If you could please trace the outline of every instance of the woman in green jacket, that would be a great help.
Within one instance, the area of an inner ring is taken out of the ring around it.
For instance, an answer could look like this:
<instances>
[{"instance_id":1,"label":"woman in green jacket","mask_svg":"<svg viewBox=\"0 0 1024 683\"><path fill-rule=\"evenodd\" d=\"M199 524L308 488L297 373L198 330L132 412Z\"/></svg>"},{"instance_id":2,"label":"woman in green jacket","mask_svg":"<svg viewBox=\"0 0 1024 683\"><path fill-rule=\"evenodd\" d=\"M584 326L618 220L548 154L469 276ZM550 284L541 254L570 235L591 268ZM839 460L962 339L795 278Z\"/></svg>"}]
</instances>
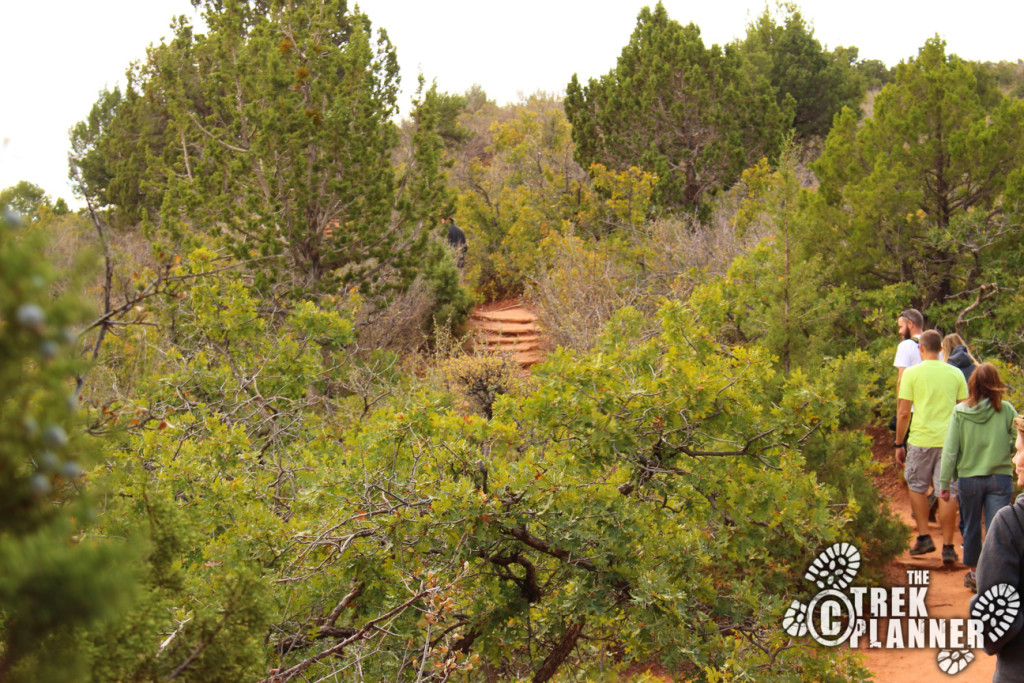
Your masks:
<instances>
[{"instance_id":1,"label":"woman in green jacket","mask_svg":"<svg viewBox=\"0 0 1024 683\"><path fill-rule=\"evenodd\" d=\"M957 481L960 511L963 521L963 563L969 569L964 579L964 585L976 592L977 588L975 571L982 544L982 517L984 513L986 531L999 509L1009 504L1013 495L1012 462L1016 432L1012 423L1018 414L1013 406L1002 399L1005 386L996 368L991 363L983 363L974 370L968 383L969 398L957 406L950 421L943 449L940 476L940 498L949 501L951 481Z\"/></svg>"}]
</instances>

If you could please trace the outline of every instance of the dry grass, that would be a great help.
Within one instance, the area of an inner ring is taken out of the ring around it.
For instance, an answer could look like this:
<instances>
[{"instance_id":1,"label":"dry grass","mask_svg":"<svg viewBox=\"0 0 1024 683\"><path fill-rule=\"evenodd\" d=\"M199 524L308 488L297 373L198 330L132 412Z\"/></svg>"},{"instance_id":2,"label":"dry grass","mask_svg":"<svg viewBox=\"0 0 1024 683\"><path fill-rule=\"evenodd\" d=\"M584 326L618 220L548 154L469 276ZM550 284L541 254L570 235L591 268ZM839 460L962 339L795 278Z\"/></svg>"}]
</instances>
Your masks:
<instances>
[{"instance_id":1,"label":"dry grass","mask_svg":"<svg viewBox=\"0 0 1024 683\"><path fill-rule=\"evenodd\" d=\"M377 349L386 349L404 355L410 354L423 349L427 342L430 312L433 307L434 299L427 284L419 277L406 292L397 295L386 307L363 305L355 317L355 323L358 334L358 349L368 352Z\"/></svg>"},{"instance_id":2,"label":"dry grass","mask_svg":"<svg viewBox=\"0 0 1024 683\"><path fill-rule=\"evenodd\" d=\"M535 306L541 323L554 344L581 350L592 347L606 322L621 308L629 306L653 313L662 297L685 298L706 275L725 272L736 257L749 251L764 235L758 226L739 235L733 224L736 200L727 198L705 226L689 215L656 220L627 239L594 242L570 235L548 240L549 255L542 274L530 286L527 294Z\"/></svg>"}]
</instances>

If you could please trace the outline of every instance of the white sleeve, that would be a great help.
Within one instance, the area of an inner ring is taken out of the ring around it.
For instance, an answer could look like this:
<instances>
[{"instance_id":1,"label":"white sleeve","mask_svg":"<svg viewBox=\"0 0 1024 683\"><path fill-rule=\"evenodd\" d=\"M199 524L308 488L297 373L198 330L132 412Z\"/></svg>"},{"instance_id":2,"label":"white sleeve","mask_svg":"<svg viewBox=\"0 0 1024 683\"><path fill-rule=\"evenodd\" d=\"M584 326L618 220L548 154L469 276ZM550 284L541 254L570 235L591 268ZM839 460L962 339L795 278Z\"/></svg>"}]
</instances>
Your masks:
<instances>
[{"instance_id":1,"label":"white sleeve","mask_svg":"<svg viewBox=\"0 0 1024 683\"><path fill-rule=\"evenodd\" d=\"M915 365L920 362L918 344L912 340L903 340L898 346L893 366L905 368Z\"/></svg>"}]
</instances>

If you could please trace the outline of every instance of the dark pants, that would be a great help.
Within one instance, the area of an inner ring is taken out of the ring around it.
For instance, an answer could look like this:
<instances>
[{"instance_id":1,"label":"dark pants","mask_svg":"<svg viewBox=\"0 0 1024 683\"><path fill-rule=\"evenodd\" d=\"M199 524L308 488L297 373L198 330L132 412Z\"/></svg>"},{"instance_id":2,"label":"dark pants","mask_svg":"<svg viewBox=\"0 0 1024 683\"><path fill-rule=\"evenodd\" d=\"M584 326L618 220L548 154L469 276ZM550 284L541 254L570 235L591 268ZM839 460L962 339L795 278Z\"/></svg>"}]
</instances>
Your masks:
<instances>
[{"instance_id":1,"label":"dark pants","mask_svg":"<svg viewBox=\"0 0 1024 683\"><path fill-rule=\"evenodd\" d=\"M987 476L962 478L958 479L960 512L963 522L962 532L964 541L963 564L970 567L976 567L981 550L982 542L982 515L984 514L986 532L996 513L1002 508L1010 504L1013 493L1013 483L1010 475L989 475Z\"/></svg>"}]
</instances>

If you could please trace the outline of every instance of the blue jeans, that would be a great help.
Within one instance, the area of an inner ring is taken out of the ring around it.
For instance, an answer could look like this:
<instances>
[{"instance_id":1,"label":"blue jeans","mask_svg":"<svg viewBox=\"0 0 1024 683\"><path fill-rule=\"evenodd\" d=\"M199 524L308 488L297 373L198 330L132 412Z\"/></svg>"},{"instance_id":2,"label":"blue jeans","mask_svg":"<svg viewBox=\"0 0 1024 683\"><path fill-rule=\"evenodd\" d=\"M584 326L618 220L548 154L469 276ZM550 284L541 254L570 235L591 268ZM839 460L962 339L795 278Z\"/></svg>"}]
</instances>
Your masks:
<instances>
[{"instance_id":1,"label":"blue jeans","mask_svg":"<svg viewBox=\"0 0 1024 683\"><path fill-rule=\"evenodd\" d=\"M1010 475L995 474L986 476L961 478L958 480L960 513L963 521L963 537L964 543L963 564L969 567L976 567L981 550L982 542L982 513L985 517L985 530L987 531L996 513L1002 508L1010 504L1013 493L1013 483Z\"/></svg>"}]
</instances>

